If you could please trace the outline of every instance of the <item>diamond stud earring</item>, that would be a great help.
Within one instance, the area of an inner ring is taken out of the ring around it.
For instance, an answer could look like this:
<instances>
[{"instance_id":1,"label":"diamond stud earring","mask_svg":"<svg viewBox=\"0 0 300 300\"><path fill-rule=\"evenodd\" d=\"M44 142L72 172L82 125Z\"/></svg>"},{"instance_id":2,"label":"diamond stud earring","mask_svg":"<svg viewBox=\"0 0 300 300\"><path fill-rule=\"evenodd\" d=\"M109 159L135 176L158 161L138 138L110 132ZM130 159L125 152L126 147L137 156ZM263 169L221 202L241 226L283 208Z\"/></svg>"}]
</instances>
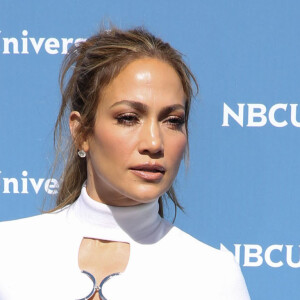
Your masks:
<instances>
[{"instance_id":1,"label":"diamond stud earring","mask_svg":"<svg viewBox=\"0 0 300 300\"><path fill-rule=\"evenodd\" d=\"M78 152L78 156L82 158L86 157L86 152L83 150L79 150Z\"/></svg>"}]
</instances>

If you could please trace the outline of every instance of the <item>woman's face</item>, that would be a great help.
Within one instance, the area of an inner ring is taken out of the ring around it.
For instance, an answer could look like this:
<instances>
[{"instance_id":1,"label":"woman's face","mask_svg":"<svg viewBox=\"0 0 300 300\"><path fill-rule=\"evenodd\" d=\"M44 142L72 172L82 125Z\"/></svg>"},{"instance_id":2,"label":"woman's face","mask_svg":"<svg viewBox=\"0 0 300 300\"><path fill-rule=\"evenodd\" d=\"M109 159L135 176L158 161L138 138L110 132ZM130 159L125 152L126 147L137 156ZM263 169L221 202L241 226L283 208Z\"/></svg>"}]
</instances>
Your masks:
<instances>
[{"instance_id":1,"label":"woman's face","mask_svg":"<svg viewBox=\"0 0 300 300\"><path fill-rule=\"evenodd\" d=\"M94 199L112 205L123 206L134 205L151 201L165 193L170 187L175 178L187 144L187 135L185 125L185 97L181 81L175 70L168 64L160 60L152 58L142 58L134 61L127 65L119 74L104 90L101 95L96 113L94 132L82 145L87 154L87 168L88 172L87 185L87 192Z\"/></svg>"}]
</instances>

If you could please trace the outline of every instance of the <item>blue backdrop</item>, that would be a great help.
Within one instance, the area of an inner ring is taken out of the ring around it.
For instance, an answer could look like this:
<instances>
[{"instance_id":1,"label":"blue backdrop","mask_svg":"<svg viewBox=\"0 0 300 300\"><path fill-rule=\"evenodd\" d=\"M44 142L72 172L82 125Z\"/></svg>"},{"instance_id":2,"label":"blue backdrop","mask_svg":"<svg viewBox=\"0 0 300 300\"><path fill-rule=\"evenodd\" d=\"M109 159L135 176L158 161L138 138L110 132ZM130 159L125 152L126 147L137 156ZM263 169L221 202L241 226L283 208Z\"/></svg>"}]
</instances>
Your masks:
<instances>
[{"instance_id":1,"label":"blue backdrop","mask_svg":"<svg viewBox=\"0 0 300 300\"><path fill-rule=\"evenodd\" d=\"M96 32L103 20L108 19L118 26L125 28L142 25L167 41L186 55L186 60L200 83L200 93L194 101L190 124L190 166L186 173L183 166L177 180L177 190L187 213L178 215L175 224L199 239L215 247L225 247L234 253L241 266L252 299L293 300L300 299L299 277L300 273L299 213L300 207L299 197L300 191L299 177L300 157L299 153L300 111L298 107L300 96L300 2L291 0L287 1L268 0L252 1L231 0L183 1L93 0L85 1L73 0L31 1L0 0L0 126L0 220L8 220L38 214L49 183L51 188L48 193L55 191L55 182L48 182L48 170L52 160L52 132L59 105L58 72L66 48L78 38L85 38Z\"/></svg>"}]
</instances>

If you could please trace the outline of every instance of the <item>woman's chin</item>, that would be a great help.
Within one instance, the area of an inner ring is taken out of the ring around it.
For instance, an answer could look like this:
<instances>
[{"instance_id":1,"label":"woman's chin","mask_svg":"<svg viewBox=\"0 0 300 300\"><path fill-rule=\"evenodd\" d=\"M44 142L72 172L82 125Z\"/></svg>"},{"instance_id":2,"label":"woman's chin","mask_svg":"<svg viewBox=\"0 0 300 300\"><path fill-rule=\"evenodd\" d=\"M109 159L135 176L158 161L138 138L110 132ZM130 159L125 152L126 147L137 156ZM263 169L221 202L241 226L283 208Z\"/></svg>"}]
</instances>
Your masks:
<instances>
[{"instance_id":1,"label":"woman's chin","mask_svg":"<svg viewBox=\"0 0 300 300\"><path fill-rule=\"evenodd\" d=\"M143 189L141 190L135 190L135 193L130 195L128 195L132 200L138 203L147 203L155 201L166 192L161 190L157 191L155 191L152 189Z\"/></svg>"}]
</instances>

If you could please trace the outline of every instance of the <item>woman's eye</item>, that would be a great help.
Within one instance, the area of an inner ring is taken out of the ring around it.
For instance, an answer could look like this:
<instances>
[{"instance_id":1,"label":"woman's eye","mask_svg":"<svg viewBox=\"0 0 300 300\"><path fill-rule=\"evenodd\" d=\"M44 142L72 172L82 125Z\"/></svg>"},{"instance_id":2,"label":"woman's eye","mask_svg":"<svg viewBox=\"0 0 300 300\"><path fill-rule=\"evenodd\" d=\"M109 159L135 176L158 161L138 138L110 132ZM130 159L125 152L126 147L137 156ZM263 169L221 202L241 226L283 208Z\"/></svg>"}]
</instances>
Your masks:
<instances>
[{"instance_id":1,"label":"woman's eye","mask_svg":"<svg viewBox=\"0 0 300 300\"><path fill-rule=\"evenodd\" d=\"M129 126L135 125L139 121L138 117L134 114L129 113L127 114L118 115L116 118L118 124Z\"/></svg>"},{"instance_id":2,"label":"woman's eye","mask_svg":"<svg viewBox=\"0 0 300 300\"><path fill-rule=\"evenodd\" d=\"M166 121L169 126L173 129L181 129L182 127L185 123L185 119L182 117L177 117L173 116L168 118L167 117Z\"/></svg>"}]
</instances>

